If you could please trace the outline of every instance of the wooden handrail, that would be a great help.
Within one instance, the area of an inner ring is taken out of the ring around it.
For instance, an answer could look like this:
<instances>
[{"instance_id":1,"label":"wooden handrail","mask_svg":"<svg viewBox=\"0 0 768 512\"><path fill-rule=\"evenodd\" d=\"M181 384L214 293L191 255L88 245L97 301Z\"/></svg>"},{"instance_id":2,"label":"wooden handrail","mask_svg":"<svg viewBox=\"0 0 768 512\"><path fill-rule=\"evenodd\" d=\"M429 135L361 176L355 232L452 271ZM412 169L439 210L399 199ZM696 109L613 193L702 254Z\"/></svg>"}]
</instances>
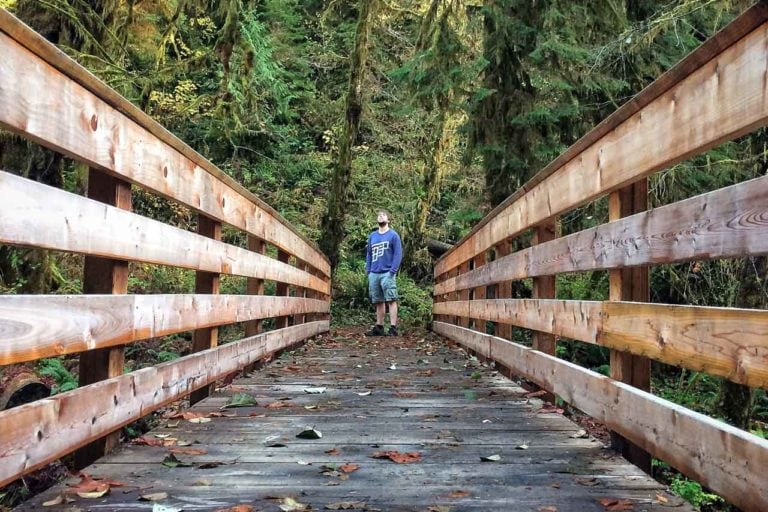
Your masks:
<instances>
[{"instance_id":1,"label":"wooden handrail","mask_svg":"<svg viewBox=\"0 0 768 512\"><path fill-rule=\"evenodd\" d=\"M114 444L116 430L166 404L192 394L191 401L204 396L209 385L220 378L329 329L330 293L330 265L318 248L271 208L5 10L0 10L0 126L90 166L88 199L0 171L0 243L85 255L83 295L0 295L0 366L80 352L81 388L0 413L0 486L76 449L76 465L88 464ZM124 345L140 340L194 330L193 354L168 363L123 375ZM195 270L197 279L196 294L127 295L130 261ZM197 234L130 212L132 184L187 206L199 214ZM218 295L220 274L243 276L247 281L249 295ZM246 338L219 347L216 326L245 322ZM220 241L221 227L226 224L246 233L247 249ZM264 280L273 281L280 290L296 289L295 296L264 296ZM278 328L262 334L259 321L280 318ZM268 244L281 258L267 257Z\"/></svg>"},{"instance_id":2,"label":"wooden handrail","mask_svg":"<svg viewBox=\"0 0 768 512\"><path fill-rule=\"evenodd\" d=\"M655 455L747 512L768 510L768 492L762 482L768 471L768 441L635 388L649 385L649 359L715 375L749 386L768 388L768 311L648 303L648 268L655 264L768 255L768 177L762 177L646 211L648 175L768 124L765 75L768 58L768 2L762 0L591 131L488 215L435 265L434 330L562 397L566 402L604 422L616 434L633 444L624 453L643 466L648 454ZM611 301L554 300L539 294L532 299L509 298L511 282L534 278L534 285L564 273L600 270L611 271ZM611 379L554 357L553 346L528 348L511 341L511 325L533 331L535 341L542 333L611 348ZM542 240L540 235L532 246L509 253L507 244L524 233L557 225L557 216L610 193L610 222L559 238ZM471 270L468 264L483 258L489 250L497 250L495 260ZM493 288L496 299L483 299L485 286ZM485 333L486 321L494 322L496 336Z\"/></svg>"}]
</instances>

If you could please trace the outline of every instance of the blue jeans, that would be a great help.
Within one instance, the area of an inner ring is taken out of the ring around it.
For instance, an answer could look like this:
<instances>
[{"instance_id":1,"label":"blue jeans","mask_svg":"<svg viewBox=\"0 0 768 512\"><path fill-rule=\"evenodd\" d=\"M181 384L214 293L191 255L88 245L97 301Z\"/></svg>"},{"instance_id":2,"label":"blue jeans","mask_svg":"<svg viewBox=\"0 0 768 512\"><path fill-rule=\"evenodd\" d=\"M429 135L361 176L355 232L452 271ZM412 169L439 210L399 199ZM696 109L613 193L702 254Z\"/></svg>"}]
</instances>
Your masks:
<instances>
[{"instance_id":1,"label":"blue jeans","mask_svg":"<svg viewBox=\"0 0 768 512\"><path fill-rule=\"evenodd\" d=\"M390 302L397 301L398 297L396 282L395 276L388 272L382 273L368 273L369 293L370 299L373 304L384 302Z\"/></svg>"}]
</instances>

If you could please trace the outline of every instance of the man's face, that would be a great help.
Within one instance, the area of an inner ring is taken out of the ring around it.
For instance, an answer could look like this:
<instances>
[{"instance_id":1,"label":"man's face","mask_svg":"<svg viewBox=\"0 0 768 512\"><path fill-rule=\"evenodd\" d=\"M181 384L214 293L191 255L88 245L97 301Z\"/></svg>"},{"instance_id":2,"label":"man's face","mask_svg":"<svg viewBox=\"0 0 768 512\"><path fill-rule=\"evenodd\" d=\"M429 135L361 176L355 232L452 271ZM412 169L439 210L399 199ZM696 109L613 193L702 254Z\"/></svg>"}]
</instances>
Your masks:
<instances>
[{"instance_id":1,"label":"man's face","mask_svg":"<svg viewBox=\"0 0 768 512\"><path fill-rule=\"evenodd\" d=\"M377 218L377 222L380 223L389 223L388 215L387 214L383 212L379 212Z\"/></svg>"}]
</instances>

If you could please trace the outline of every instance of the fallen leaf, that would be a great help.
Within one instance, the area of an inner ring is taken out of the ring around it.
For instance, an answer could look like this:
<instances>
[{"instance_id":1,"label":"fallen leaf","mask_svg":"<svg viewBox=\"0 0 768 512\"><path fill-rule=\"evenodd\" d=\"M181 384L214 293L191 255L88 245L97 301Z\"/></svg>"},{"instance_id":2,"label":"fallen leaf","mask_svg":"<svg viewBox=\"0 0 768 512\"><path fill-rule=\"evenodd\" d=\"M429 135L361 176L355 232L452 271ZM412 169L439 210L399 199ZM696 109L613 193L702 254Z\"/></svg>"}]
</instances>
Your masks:
<instances>
[{"instance_id":1,"label":"fallen leaf","mask_svg":"<svg viewBox=\"0 0 768 512\"><path fill-rule=\"evenodd\" d=\"M221 409L235 408L244 407L250 407L258 405L254 397L249 394L245 393L235 393L230 399Z\"/></svg>"},{"instance_id":2,"label":"fallen leaf","mask_svg":"<svg viewBox=\"0 0 768 512\"><path fill-rule=\"evenodd\" d=\"M153 505L152 512L182 512L183 510L184 509L178 507L172 506L168 506L162 505L158 503L153 503Z\"/></svg>"},{"instance_id":3,"label":"fallen leaf","mask_svg":"<svg viewBox=\"0 0 768 512\"><path fill-rule=\"evenodd\" d=\"M166 428L178 428L180 422L178 421L172 421L174 422L169 422L166 424Z\"/></svg>"},{"instance_id":4,"label":"fallen leaf","mask_svg":"<svg viewBox=\"0 0 768 512\"><path fill-rule=\"evenodd\" d=\"M324 452L327 454L335 456L340 455L340 452L337 447L336 449L335 447Z\"/></svg>"},{"instance_id":5,"label":"fallen leaf","mask_svg":"<svg viewBox=\"0 0 768 512\"><path fill-rule=\"evenodd\" d=\"M346 464L339 466L339 470L343 472L348 474L358 470L361 467L357 464L348 463Z\"/></svg>"},{"instance_id":6,"label":"fallen leaf","mask_svg":"<svg viewBox=\"0 0 768 512\"><path fill-rule=\"evenodd\" d=\"M165 492L157 492L159 493L154 493L141 495L139 499L142 501L160 501L168 498L168 494Z\"/></svg>"},{"instance_id":7,"label":"fallen leaf","mask_svg":"<svg viewBox=\"0 0 768 512\"><path fill-rule=\"evenodd\" d=\"M588 486L590 487L597 486L601 483L598 479L593 477L589 478L582 478L576 477L575 480L577 484L584 486Z\"/></svg>"},{"instance_id":8,"label":"fallen leaf","mask_svg":"<svg viewBox=\"0 0 768 512\"><path fill-rule=\"evenodd\" d=\"M603 506L606 511L614 512L621 511L630 511L634 509L633 503L629 500L623 499L618 499L604 498L597 501Z\"/></svg>"},{"instance_id":9,"label":"fallen leaf","mask_svg":"<svg viewBox=\"0 0 768 512\"><path fill-rule=\"evenodd\" d=\"M390 370L397 370L396 363L393 363L392 365L387 368Z\"/></svg>"},{"instance_id":10,"label":"fallen leaf","mask_svg":"<svg viewBox=\"0 0 768 512\"><path fill-rule=\"evenodd\" d=\"M303 407L307 410L314 410L318 409L318 406L316 405L307 405Z\"/></svg>"},{"instance_id":11,"label":"fallen leaf","mask_svg":"<svg viewBox=\"0 0 768 512\"><path fill-rule=\"evenodd\" d=\"M205 417L196 417L188 420L190 423L197 424L207 423L213 421L209 418Z\"/></svg>"},{"instance_id":12,"label":"fallen leaf","mask_svg":"<svg viewBox=\"0 0 768 512\"><path fill-rule=\"evenodd\" d=\"M427 508L427 512L451 512L452 508L452 507L444 505L440 505L436 506L431 506Z\"/></svg>"},{"instance_id":13,"label":"fallen leaf","mask_svg":"<svg viewBox=\"0 0 768 512\"><path fill-rule=\"evenodd\" d=\"M343 502L332 503L325 506L325 509L332 510L363 510L367 509L367 503L360 501L345 501Z\"/></svg>"},{"instance_id":14,"label":"fallen leaf","mask_svg":"<svg viewBox=\"0 0 768 512\"><path fill-rule=\"evenodd\" d=\"M207 454L207 450L201 448L181 447L177 447L175 448L171 448L167 451L174 454L193 455L202 455Z\"/></svg>"},{"instance_id":15,"label":"fallen leaf","mask_svg":"<svg viewBox=\"0 0 768 512\"><path fill-rule=\"evenodd\" d=\"M110 489L108 485L103 485L103 489L89 492L78 492L76 493L79 497L87 499L93 499L100 498L104 496L108 493Z\"/></svg>"},{"instance_id":16,"label":"fallen leaf","mask_svg":"<svg viewBox=\"0 0 768 512\"><path fill-rule=\"evenodd\" d=\"M267 409L274 409L289 408L294 407L294 405L290 403L281 401L277 401L268 404L264 406Z\"/></svg>"},{"instance_id":17,"label":"fallen leaf","mask_svg":"<svg viewBox=\"0 0 768 512\"><path fill-rule=\"evenodd\" d=\"M375 453L370 457L380 459L389 459L394 462L400 464L412 463L421 461L421 453L417 452L408 452L402 453L398 451L380 451Z\"/></svg>"},{"instance_id":18,"label":"fallen leaf","mask_svg":"<svg viewBox=\"0 0 768 512\"><path fill-rule=\"evenodd\" d=\"M183 412L179 412L174 414L169 417L169 419L181 419L188 420L196 418L201 418L207 416L204 414L191 411L187 411Z\"/></svg>"},{"instance_id":19,"label":"fallen leaf","mask_svg":"<svg viewBox=\"0 0 768 512\"><path fill-rule=\"evenodd\" d=\"M665 496L661 494L657 494L656 496L656 500L660 503L666 504L669 500Z\"/></svg>"},{"instance_id":20,"label":"fallen leaf","mask_svg":"<svg viewBox=\"0 0 768 512\"><path fill-rule=\"evenodd\" d=\"M311 427L306 427L303 431L296 435L297 438L308 439L321 439L323 434L319 431Z\"/></svg>"},{"instance_id":21,"label":"fallen leaf","mask_svg":"<svg viewBox=\"0 0 768 512\"><path fill-rule=\"evenodd\" d=\"M515 447L515 449L520 450L527 450L529 447L525 441L524 443L519 445Z\"/></svg>"},{"instance_id":22,"label":"fallen leaf","mask_svg":"<svg viewBox=\"0 0 768 512\"><path fill-rule=\"evenodd\" d=\"M575 433L568 437L576 439L579 438L585 438L589 437L589 436L586 430L582 429L580 429Z\"/></svg>"},{"instance_id":23,"label":"fallen leaf","mask_svg":"<svg viewBox=\"0 0 768 512\"><path fill-rule=\"evenodd\" d=\"M170 468L183 467L189 467L193 464L186 462L180 460L172 453L167 455L163 461L162 460L162 465Z\"/></svg>"},{"instance_id":24,"label":"fallen leaf","mask_svg":"<svg viewBox=\"0 0 768 512\"><path fill-rule=\"evenodd\" d=\"M530 398L534 397L538 397L546 395L548 392L545 390L538 390L540 391L531 392L524 394L524 396Z\"/></svg>"},{"instance_id":25,"label":"fallen leaf","mask_svg":"<svg viewBox=\"0 0 768 512\"><path fill-rule=\"evenodd\" d=\"M86 473L82 472L77 475L82 479L76 484L71 484L68 486L72 489L67 492L80 494L81 493L101 493L102 496L108 491L110 487L121 487L125 485L122 482L105 479L94 478Z\"/></svg>"},{"instance_id":26,"label":"fallen leaf","mask_svg":"<svg viewBox=\"0 0 768 512\"><path fill-rule=\"evenodd\" d=\"M457 490L455 491L454 491L449 494L449 498L453 498L455 499L462 498L470 496L470 492L462 490Z\"/></svg>"},{"instance_id":27,"label":"fallen leaf","mask_svg":"<svg viewBox=\"0 0 768 512\"><path fill-rule=\"evenodd\" d=\"M495 455L486 456L482 456L481 455L480 460L484 462L496 462L501 460L501 456L497 454L493 454Z\"/></svg>"},{"instance_id":28,"label":"fallen leaf","mask_svg":"<svg viewBox=\"0 0 768 512\"><path fill-rule=\"evenodd\" d=\"M298 512L311 510L311 507L309 505L298 502L291 497L281 498L279 508L284 512Z\"/></svg>"},{"instance_id":29,"label":"fallen leaf","mask_svg":"<svg viewBox=\"0 0 768 512\"><path fill-rule=\"evenodd\" d=\"M240 504L235 506L227 508L214 510L214 512L253 512L254 510L253 506L244 504Z\"/></svg>"},{"instance_id":30,"label":"fallen leaf","mask_svg":"<svg viewBox=\"0 0 768 512\"><path fill-rule=\"evenodd\" d=\"M164 446L164 440L158 438L143 436L133 439L132 444L138 445L153 446Z\"/></svg>"},{"instance_id":31,"label":"fallen leaf","mask_svg":"<svg viewBox=\"0 0 768 512\"><path fill-rule=\"evenodd\" d=\"M205 479L201 479L196 481L191 485L196 486L211 486L212 484L213 483L209 480Z\"/></svg>"},{"instance_id":32,"label":"fallen leaf","mask_svg":"<svg viewBox=\"0 0 768 512\"><path fill-rule=\"evenodd\" d=\"M250 417L256 417L261 418L266 417L268 416L264 413L253 412L248 415Z\"/></svg>"},{"instance_id":33,"label":"fallen leaf","mask_svg":"<svg viewBox=\"0 0 768 512\"><path fill-rule=\"evenodd\" d=\"M543 506L537 508L537 512L557 512L558 510L556 506Z\"/></svg>"},{"instance_id":34,"label":"fallen leaf","mask_svg":"<svg viewBox=\"0 0 768 512\"><path fill-rule=\"evenodd\" d=\"M417 396L416 393L396 392L393 396L400 398L414 398Z\"/></svg>"},{"instance_id":35,"label":"fallen leaf","mask_svg":"<svg viewBox=\"0 0 768 512\"><path fill-rule=\"evenodd\" d=\"M370 391L365 391L367 392L362 392L356 393L357 395L362 397L371 395L373 393Z\"/></svg>"},{"instance_id":36,"label":"fallen leaf","mask_svg":"<svg viewBox=\"0 0 768 512\"><path fill-rule=\"evenodd\" d=\"M225 462L217 461L211 461L213 462L208 462L197 465L197 469L212 469L226 464Z\"/></svg>"},{"instance_id":37,"label":"fallen leaf","mask_svg":"<svg viewBox=\"0 0 768 512\"><path fill-rule=\"evenodd\" d=\"M311 387L307 388L304 388L304 392L308 394L320 394L324 393L328 389L325 387Z\"/></svg>"},{"instance_id":38,"label":"fallen leaf","mask_svg":"<svg viewBox=\"0 0 768 512\"><path fill-rule=\"evenodd\" d=\"M42 506L45 507L55 506L60 505L64 503L64 499L63 495L58 495L57 497L47 501L43 502Z\"/></svg>"}]
</instances>

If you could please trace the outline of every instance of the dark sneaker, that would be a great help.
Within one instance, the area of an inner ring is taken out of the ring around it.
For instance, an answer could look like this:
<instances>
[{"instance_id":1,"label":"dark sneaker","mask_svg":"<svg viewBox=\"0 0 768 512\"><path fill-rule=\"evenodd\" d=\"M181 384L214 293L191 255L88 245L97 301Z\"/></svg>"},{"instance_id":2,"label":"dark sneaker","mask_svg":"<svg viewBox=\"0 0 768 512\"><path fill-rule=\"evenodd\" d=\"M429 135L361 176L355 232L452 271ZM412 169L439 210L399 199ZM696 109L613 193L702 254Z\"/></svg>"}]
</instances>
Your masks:
<instances>
[{"instance_id":1,"label":"dark sneaker","mask_svg":"<svg viewBox=\"0 0 768 512\"><path fill-rule=\"evenodd\" d=\"M385 333L383 325L375 325L371 330L365 333L366 336L385 336Z\"/></svg>"},{"instance_id":2,"label":"dark sneaker","mask_svg":"<svg viewBox=\"0 0 768 512\"><path fill-rule=\"evenodd\" d=\"M390 326L387 336L398 336L397 326Z\"/></svg>"}]
</instances>

